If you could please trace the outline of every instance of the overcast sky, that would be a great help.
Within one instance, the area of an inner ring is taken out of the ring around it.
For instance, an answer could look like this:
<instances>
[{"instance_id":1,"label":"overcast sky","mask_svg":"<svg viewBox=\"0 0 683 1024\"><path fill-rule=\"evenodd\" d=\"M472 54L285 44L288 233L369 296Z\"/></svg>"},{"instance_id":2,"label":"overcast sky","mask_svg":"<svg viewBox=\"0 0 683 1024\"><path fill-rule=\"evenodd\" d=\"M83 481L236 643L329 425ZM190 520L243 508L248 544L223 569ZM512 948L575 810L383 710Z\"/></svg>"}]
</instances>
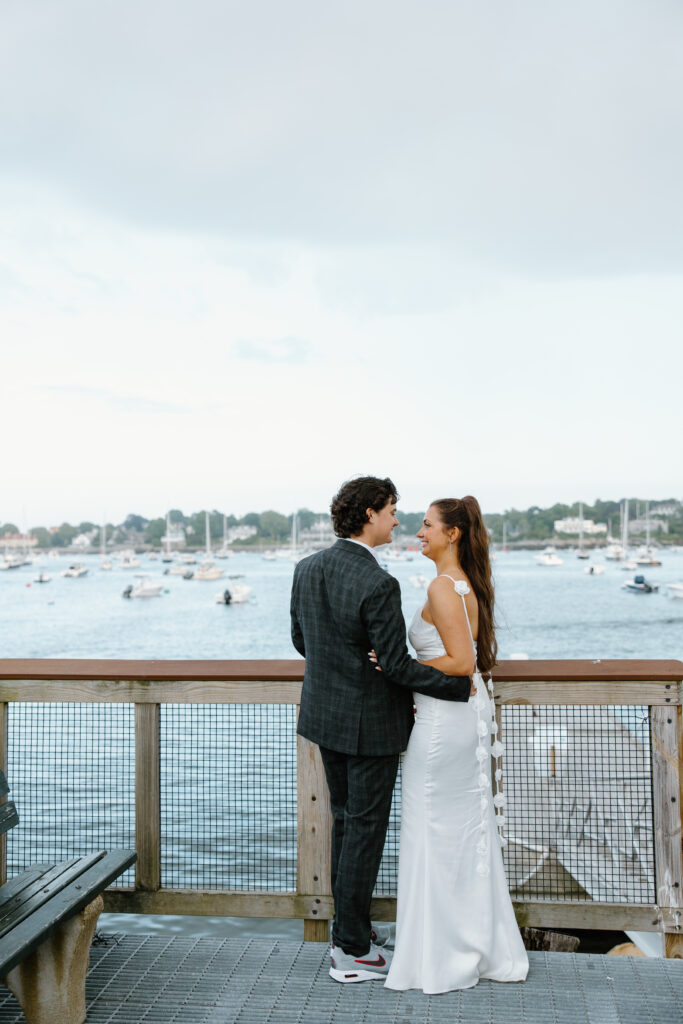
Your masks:
<instances>
[{"instance_id":1,"label":"overcast sky","mask_svg":"<svg viewBox=\"0 0 683 1024\"><path fill-rule=\"evenodd\" d=\"M394 477L406 510L422 509L433 497L475 493L486 511L600 497L681 497L681 415L683 291L683 6L679 1L577 0L572 4L507 0L348 0L344 3L210 0L0 0L0 288L2 457L0 520L27 525L182 510L324 509L340 481L361 471Z\"/></svg>"}]
</instances>

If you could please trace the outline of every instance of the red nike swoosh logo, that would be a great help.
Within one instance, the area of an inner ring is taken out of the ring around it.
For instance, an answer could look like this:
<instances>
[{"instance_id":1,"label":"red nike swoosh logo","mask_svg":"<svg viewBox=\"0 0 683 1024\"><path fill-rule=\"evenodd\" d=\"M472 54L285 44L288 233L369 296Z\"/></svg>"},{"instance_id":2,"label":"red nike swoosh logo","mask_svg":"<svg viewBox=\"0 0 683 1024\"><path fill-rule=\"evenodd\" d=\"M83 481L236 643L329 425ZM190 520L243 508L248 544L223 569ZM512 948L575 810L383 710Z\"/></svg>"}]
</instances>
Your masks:
<instances>
[{"instance_id":1,"label":"red nike swoosh logo","mask_svg":"<svg viewBox=\"0 0 683 1024\"><path fill-rule=\"evenodd\" d=\"M385 959L380 955L378 955L377 959L372 961L370 960L356 959L356 963L365 965L370 966L375 966L379 967L387 965Z\"/></svg>"}]
</instances>

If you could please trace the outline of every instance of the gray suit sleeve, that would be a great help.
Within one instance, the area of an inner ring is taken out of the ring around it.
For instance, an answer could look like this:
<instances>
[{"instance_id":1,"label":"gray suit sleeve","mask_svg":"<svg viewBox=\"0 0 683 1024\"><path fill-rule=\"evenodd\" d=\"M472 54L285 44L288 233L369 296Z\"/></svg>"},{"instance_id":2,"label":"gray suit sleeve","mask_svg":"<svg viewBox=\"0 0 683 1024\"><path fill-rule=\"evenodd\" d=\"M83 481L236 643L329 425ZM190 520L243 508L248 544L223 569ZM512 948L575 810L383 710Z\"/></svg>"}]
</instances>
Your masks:
<instances>
[{"instance_id":1,"label":"gray suit sleeve","mask_svg":"<svg viewBox=\"0 0 683 1024\"><path fill-rule=\"evenodd\" d=\"M304 639L297 612L296 600L297 582L296 570L291 593L290 607L291 635L292 642L298 653L305 657L305 646Z\"/></svg>"},{"instance_id":2,"label":"gray suit sleeve","mask_svg":"<svg viewBox=\"0 0 683 1024\"><path fill-rule=\"evenodd\" d=\"M429 666L422 665L409 655L406 644L405 627L401 605L399 583L392 577L386 577L363 602L361 613L373 648L377 655L379 664L389 680L393 683L430 696L451 701L468 701L471 685L469 676L449 676Z\"/></svg>"}]
</instances>

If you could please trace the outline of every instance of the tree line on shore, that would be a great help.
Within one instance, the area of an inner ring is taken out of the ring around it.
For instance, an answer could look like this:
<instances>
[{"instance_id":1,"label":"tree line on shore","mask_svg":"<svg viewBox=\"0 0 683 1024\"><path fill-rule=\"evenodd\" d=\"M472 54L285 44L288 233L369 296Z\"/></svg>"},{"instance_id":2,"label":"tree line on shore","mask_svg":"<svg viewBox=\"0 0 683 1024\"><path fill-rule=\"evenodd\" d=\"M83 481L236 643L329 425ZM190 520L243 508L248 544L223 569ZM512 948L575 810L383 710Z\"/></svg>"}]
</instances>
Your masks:
<instances>
[{"instance_id":1,"label":"tree line on shore","mask_svg":"<svg viewBox=\"0 0 683 1024\"><path fill-rule=\"evenodd\" d=\"M544 509L534 505L525 510L510 509L502 513L483 514L493 543L503 543L503 523L507 542L514 543L548 541L555 538L554 521L579 515L579 505L577 501L574 505L558 503ZM285 543L291 535L293 514L285 515L274 510L248 513L240 518L214 509L210 514L211 541L219 543L223 536L224 520L228 528L247 525L255 530L252 536L240 540L238 545L246 547ZM106 523L106 536L109 544L147 545L159 548L167 529L166 515L150 519L130 513L121 524ZM655 540L673 543L683 541L683 504L675 498L662 501L650 501L651 535ZM100 525L85 521L75 525L65 522L57 527L34 526L29 532L40 548L69 547L79 535L89 536L95 547L99 542ZM176 508L169 513L170 529L183 530L188 547L205 547L205 513L201 511L186 515ZM618 534L621 502L597 500L593 505L583 504L583 516L597 523L607 523L612 534ZM398 510L399 536L413 537L421 525L423 512L405 512ZM298 532L313 528L328 513L302 508L296 512ZM646 504L645 499L630 499L631 517L642 518ZM8 522L0 526L0 546L3 536L21 532L15 524ZM645 532L633 530L636 537Z\"/></svg>"}]
</instances>

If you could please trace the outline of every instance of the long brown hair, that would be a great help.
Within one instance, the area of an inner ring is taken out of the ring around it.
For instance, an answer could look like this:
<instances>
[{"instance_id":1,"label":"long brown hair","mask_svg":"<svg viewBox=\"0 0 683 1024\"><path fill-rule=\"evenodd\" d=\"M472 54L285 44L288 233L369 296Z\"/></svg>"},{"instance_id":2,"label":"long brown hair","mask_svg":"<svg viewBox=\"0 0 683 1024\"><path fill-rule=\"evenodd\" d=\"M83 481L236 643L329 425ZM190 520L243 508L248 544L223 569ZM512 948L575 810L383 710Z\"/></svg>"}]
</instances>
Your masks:
<instances>
[{"instance_id":1,"label":"long brown hair","mask_svg":"<svg viewBox=\"0 0 683 1024\"><path fill-rule=\"evenodd\" d=\"M494 616L494 593L489 552L489 537L477 499L470 495L458 499L441 499L431 502L431 506L437 509L442 522L447 529L456 527L461 531L457 546L460 565L472 585L478 604L478 615L477 664L480 672L489 673L496 663L497 651Z\"/></svg>"}]
</instances>

